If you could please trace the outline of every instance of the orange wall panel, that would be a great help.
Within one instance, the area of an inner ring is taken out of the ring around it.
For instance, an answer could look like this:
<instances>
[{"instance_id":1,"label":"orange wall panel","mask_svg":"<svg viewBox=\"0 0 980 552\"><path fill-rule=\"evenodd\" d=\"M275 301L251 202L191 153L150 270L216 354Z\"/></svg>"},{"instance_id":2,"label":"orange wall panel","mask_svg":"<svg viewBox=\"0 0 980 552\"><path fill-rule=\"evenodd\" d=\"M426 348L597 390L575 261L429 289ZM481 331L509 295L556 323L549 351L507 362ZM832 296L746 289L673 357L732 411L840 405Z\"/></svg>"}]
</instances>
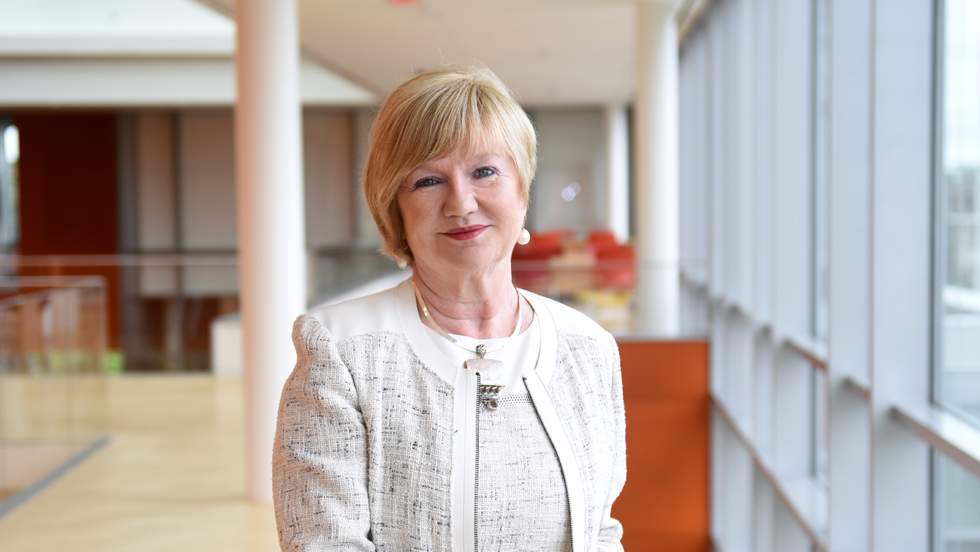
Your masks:
<instances>
[{"instance_id":1,"label":"orange wall panel","mask_svg":"<svg viewBox=\"0 0 980 552\"><path fill-rule=\"evenodd\" d=\"M624 524L624 547L630 552L647 550L661 552L706 552L710 550L709 523L709 435L708 346L706 341L624 341L619 342L622 365L627 427L627 484L615 505L613 515Z\"/></svg>"},{"instance_id":2,"label":"orange wall panel","mask_svg":"<svg viewBox=\"0 0 980 552\"><path fill-rule=\"evenodd\" d=\"M626 401L644 401L662 398L708 400L708 346L706 341L650 341L646 342L621 340L619 344L621 360L624 371L624 397Z\"/></svg>"}]
</instances>

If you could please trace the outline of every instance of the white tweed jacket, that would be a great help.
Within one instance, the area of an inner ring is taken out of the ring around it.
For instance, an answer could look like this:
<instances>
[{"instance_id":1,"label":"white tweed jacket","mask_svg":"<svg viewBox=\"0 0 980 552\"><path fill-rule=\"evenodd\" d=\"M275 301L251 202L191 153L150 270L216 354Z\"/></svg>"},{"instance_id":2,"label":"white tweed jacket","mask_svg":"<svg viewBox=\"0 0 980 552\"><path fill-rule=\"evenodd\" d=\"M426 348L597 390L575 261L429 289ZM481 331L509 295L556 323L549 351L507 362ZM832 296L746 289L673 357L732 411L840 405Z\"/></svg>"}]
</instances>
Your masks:
<instances>
[{"instance_id":1,"label":"white tweed jacket","mask_svg":"<svg viewBox=\"0 0 980 552\"><path fill-rule=\"evenodd\" d=\"M475 551L475 436L479 410L476 375L471 371L446 365L420 321L410 280L385 292L323 308L297 319L293 333L298 363L283 388L273 454L273 492L280 543L283 551ZM542 341L537 366L524 379L535 408L557 453L568 495L573 552L621 551L622 526L609 513L625 482L625 420L618 349L613 337L584 315L562 304L525 292L539 319ZM465 458L465 470L453 470L454 458ZM535 550L533 543L519 543L523 549Z\"/></svg>"}]
</instances>

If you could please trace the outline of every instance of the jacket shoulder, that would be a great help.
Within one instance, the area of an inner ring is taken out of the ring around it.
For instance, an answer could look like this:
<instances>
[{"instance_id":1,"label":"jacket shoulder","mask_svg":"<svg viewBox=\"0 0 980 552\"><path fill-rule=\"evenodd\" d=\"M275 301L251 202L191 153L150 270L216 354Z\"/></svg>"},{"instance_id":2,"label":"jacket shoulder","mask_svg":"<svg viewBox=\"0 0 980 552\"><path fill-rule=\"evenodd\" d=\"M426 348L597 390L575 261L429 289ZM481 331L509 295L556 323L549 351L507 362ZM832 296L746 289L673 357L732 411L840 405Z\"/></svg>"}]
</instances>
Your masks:
<instances>
[{"instance_id":1,"label":"jacket shoulder","mask_svg":"<svg viewBox=\"0 0 980 552\"><path fill-rule=\"evenodd\" d=\"M331 305L322 306L299 318L296 324L313 325L320 325L326 330L332 339L339 342L354 336L385 331L401 333L398 317L398 286L372 294Z\"/></svg>"}]
</instances>

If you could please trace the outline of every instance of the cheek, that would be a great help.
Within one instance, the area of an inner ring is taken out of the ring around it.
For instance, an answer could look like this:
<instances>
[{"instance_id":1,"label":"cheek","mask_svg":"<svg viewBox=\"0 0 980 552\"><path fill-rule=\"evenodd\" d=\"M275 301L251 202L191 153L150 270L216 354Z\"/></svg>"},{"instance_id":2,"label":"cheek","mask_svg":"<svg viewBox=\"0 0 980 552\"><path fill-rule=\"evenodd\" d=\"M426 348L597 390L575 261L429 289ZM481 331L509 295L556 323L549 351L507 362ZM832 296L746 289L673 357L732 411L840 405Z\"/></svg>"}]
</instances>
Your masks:
<instances>
[{"instance_id":1,"label":"cheek","mask_svg":"<svg viewBox=\"0 0 980 552\"><path fill-rule=\"evenodd\" d=\"M400 194L397 201L400 222L407 241L411 242L412 230L415 225L416 217L411 207L410 202L404 200Z\"/></svg>"},{"instance_id":2,"label":"cheek","mask_svg":"<svg viewBox=\"0 0 980 552\"><path fill-rule=\"evenodd\" d=\"M406 236L406 240L410 243L416 242L420 231L424 229L433 222L432 212L429 205L422 198L415 196L408 198L400 196L398 202L399 210L401 217L402 226Z\"/></svg>"},{"instance_id":3,"label":"cheek","mask_svg":"<svg viewBox=\"0 0 980 552\"><path fill-rule=\"evenodd\" d=\"M512 224L510 225L516 227L515 232L518 232L523 225L524 219L527 211L527 207L518 190L514 195L500 207L501 214L507 218Z\"/></svg>"}]
</instances>

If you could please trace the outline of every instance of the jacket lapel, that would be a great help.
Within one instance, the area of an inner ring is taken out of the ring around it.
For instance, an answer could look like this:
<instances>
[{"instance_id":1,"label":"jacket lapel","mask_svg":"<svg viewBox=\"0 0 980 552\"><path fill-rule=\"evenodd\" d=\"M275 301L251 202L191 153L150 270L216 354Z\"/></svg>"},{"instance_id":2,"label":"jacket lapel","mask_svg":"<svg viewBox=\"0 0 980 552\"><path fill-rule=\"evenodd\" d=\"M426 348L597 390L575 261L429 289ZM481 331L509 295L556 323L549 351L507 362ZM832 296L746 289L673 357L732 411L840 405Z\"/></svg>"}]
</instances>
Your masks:
<instances>
[{"instance_id":1,"label":"jacket lapel","mask_svg":"<svg viewBox=\"0 0 980 552\"><path fill-rule=\"evenodd\" d=\"M553 400L548 390L548 385L556 368L558 339L556 326L552 315L542 300L536 295L526 294L540 319L541 344L537 366L534 372L526 377L524 381L536 410L557 454L565 481L570 510L572 546L573 552L581 552L585 539L585 513L584 490L577 461L568 436L555 408Z\"/></svg>"}]
</instances>

